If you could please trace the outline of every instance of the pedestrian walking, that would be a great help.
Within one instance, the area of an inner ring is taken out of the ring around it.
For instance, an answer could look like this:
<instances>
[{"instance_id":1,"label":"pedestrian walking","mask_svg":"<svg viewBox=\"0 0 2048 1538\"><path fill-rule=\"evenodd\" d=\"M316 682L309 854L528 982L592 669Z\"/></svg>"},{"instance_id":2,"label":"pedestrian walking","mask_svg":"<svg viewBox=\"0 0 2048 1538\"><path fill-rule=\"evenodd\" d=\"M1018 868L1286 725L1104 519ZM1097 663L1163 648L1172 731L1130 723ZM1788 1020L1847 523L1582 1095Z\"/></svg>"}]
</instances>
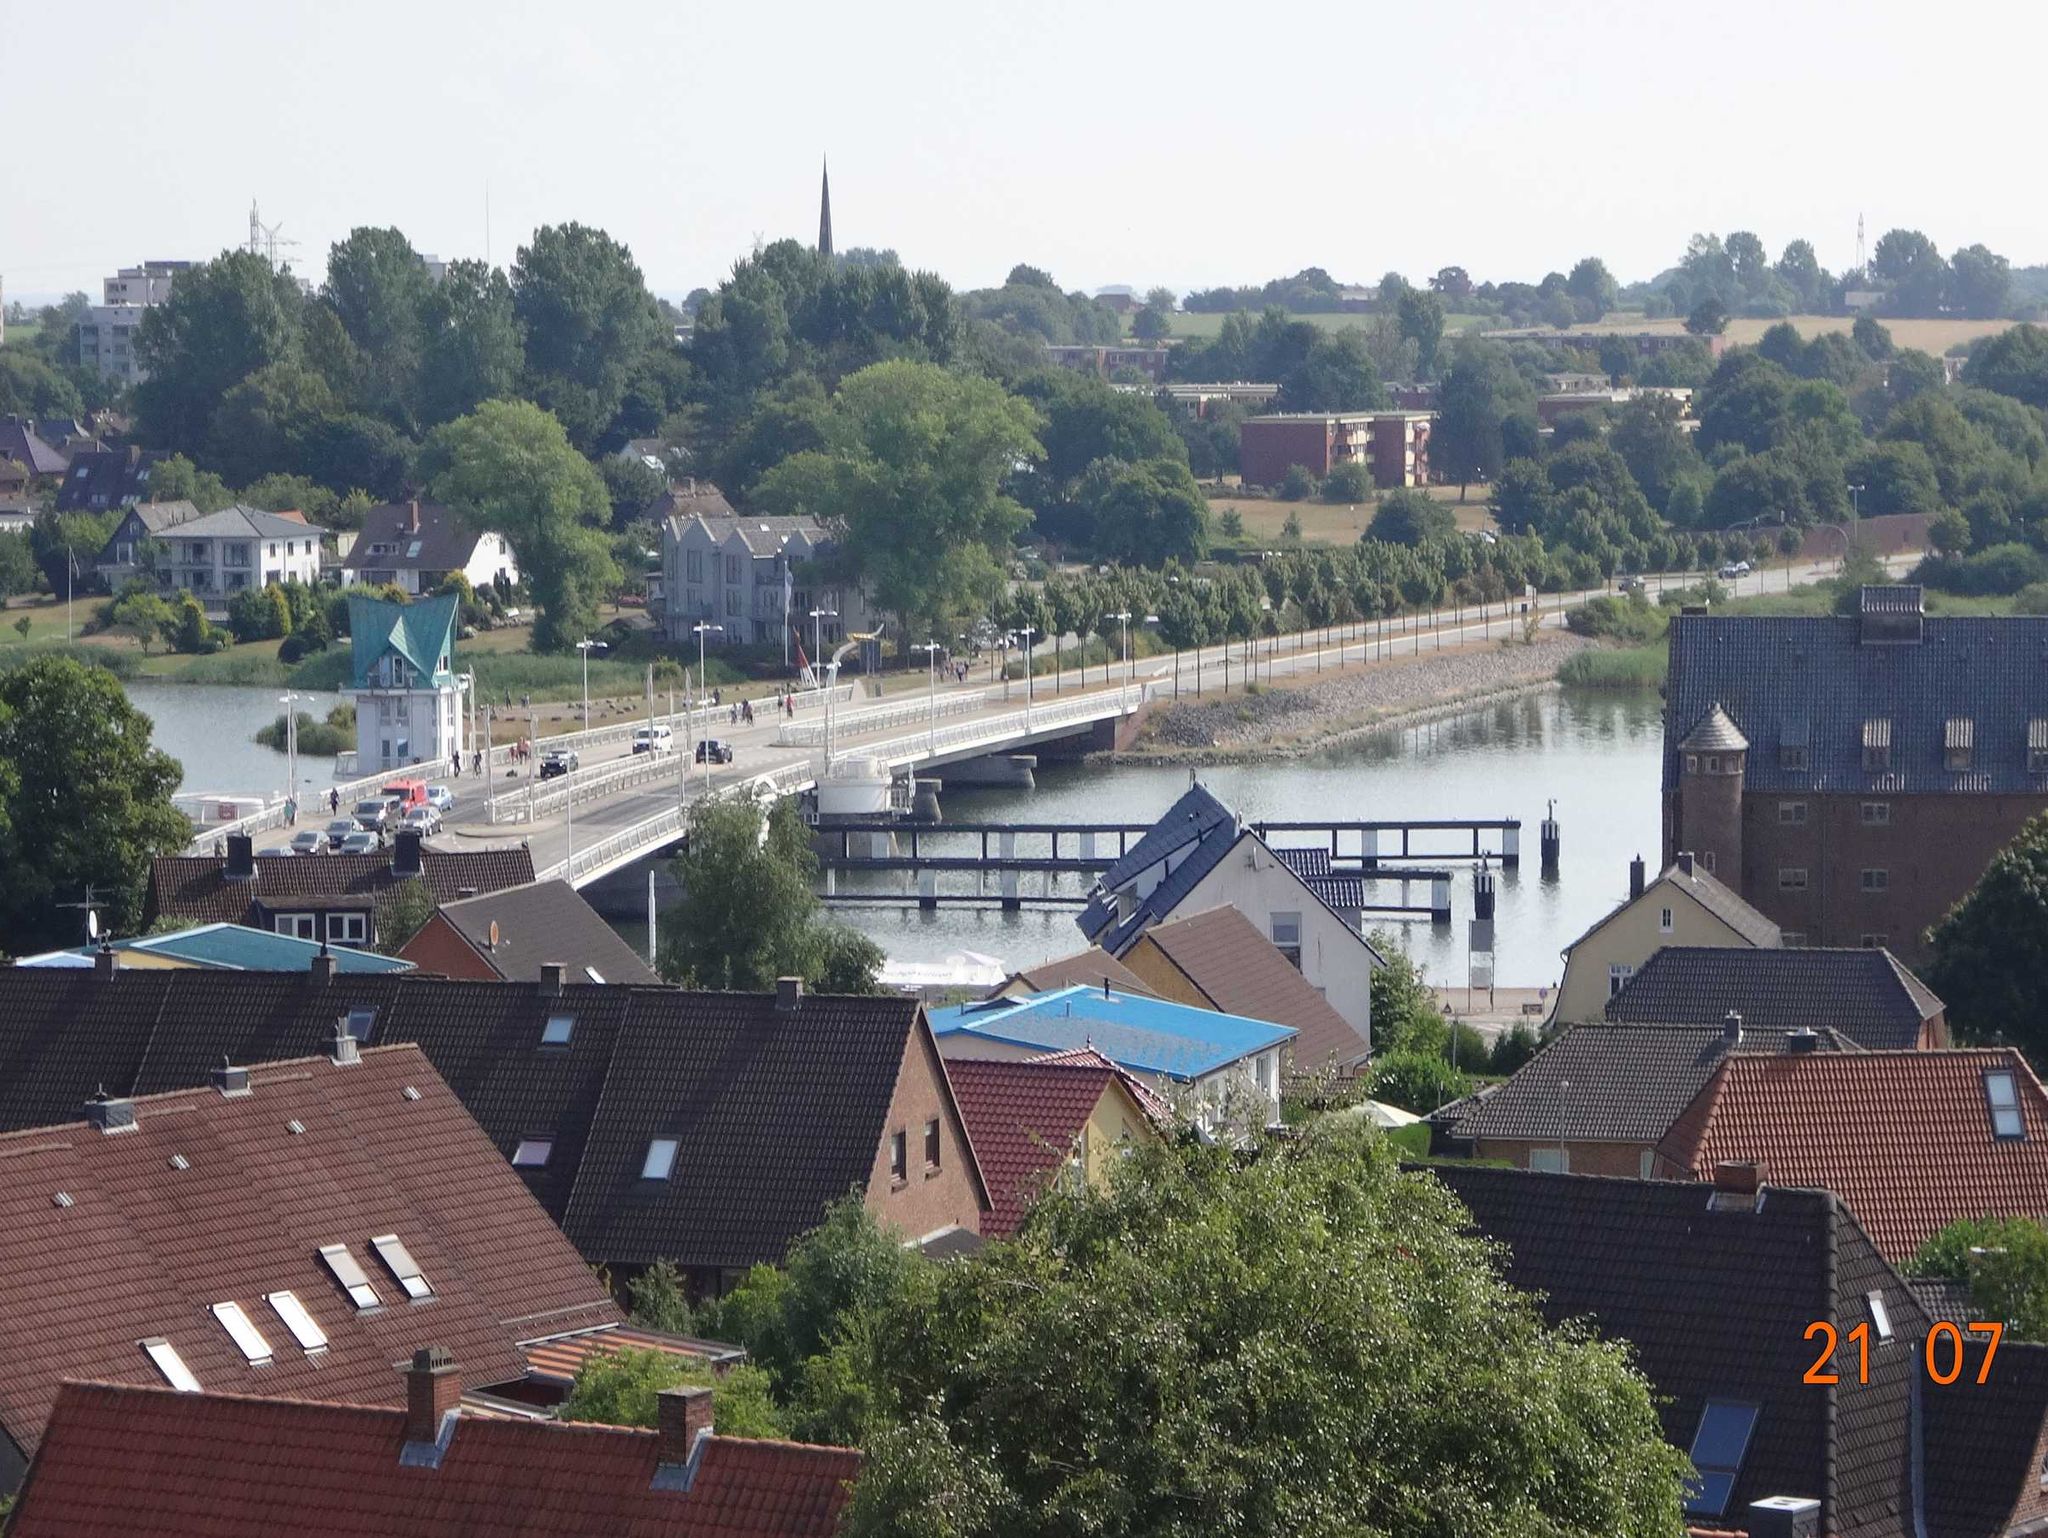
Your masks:
<instances>
[{"instance_id":1,"label":"pedestrian walking","mask_svg":"<svg viewBox=\"0 0 2048 1538\"><path fill-rule=\"evenodd\" d=\"M483 755L482 750L476 750L472 757L473 773L479 776L484 772Z\"/></svg>"},{"instance_id":2,"label":"pedestrian walking","mask_svg":"<svg viewBox=\"0 0 2048 1538\"><path fill-rule=\"evenodd\" d=\"M338 788L331 788L329 793L330 815L338 814L339 798Z\"/></svg>"},{"instance_id":3,"label":"pedestrian walking","mask_svg":"<svg viewBox=\"0 0 2048 1538\"><path fill-rule=\"evenodd\" d=\"M286 797L285 807L287 826L295 826L298 809L298 804L295 795Z\"/></svg>"}]
</instances>

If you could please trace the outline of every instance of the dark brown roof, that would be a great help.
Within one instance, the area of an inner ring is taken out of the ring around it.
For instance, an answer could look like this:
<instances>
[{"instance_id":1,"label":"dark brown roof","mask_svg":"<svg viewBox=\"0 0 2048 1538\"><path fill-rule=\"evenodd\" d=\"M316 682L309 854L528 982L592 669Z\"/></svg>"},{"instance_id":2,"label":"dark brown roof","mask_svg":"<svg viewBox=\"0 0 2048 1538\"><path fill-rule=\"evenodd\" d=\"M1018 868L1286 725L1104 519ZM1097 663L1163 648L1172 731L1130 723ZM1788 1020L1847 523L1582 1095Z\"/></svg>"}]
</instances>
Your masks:
<instances>
[{"instance_id":1,"label":"dark brown roof","mask_svg":"<svg viewBox=\"0 0 2048 1538\"><path fill-rule=\"evenodd\" d=\"M320 1057L256 1067L246 1096L193 1088L134 1100L134 1129L109 1134L71 1117L0 1138L0 1230L7 1234L7 1263L0 1267L0 1425L19 1448L33 1448L62 1378L157 1384L164 1379L137 1342L166 1339L201 1385L373 1404L402 1402L402 1383L391 1365L414 1349L423 1326L461 1356L475 1385L515 1381L526 1373L519 1340L619 1318L605 1291L419 1050L401 1046L366 1051L348 1067ZM357 1309L319 1257L327 1244L346 1244L374 1288L379 1306ZM411 1303L371 1240L395 1233L432 1288L431 1303ZM254 1367L210 1310L237 1303L273 1355ZM324 1351L304 1350L270 1297L289 1290L328 1337Z\"/></svg>"},{"instance_id":2,"label":"dark brown roof","mask_svg":"<svg viewBox=\"0 0 2048 1538\"><path fill-rule=\"evenodd\" d=\"M255 878L243 882L227 878L225 856L168 856L153 860L144 922L167 916L190 918L203 922L261 922L258 907L275 898L280 909L291 899L364 895L382 898L405 879L392 871L392 853L328 854L315 858L258 858ZM422 877L438 904L535 882L530 849L518 845L500 848L443 852L429 849L422 852Z\"/></svg>"},{"instance_id":3,"label":"dark brown roof","mask_svg":"<svg viewBox=\"0 0 2048 1538\"><path fill-rule=\"evenodd\" d=\"M1709 1526L1739 1526L1748 1503L1770 1495L1822 1500L1821 1531L1847 1538L1908 1538L1913 1528L1911 1399L1927 1323L1910 1291L1879 1256L1846 1208L1825 1192L1769 1187L1754 1209L1720 1208L1708 1186L1449 1165L1431 1169L1466 1203L1480 1231L1508 1246L1508 1279L1544 1296L1543 1309L1552 1320L1589 1316L1602 1335L1631 1342L1639 1366L1663 1400L1658 1407L1668 1441L1689 1450L1708 1400L1755 1404L1759 1415L1725 1513L1693 1513ZM1870 1317L1870 1292L1880 1292L1895 1335L1871 1348L1870 1382L1859 1384L1852 1365L1833 1387L1806 1386L1801 1379L1817 1354L1803 1334L1814 1319L1832 1320L1842 1333Z\"/></svg>"},{"instance_id":4,"label":"dark brown roof","mask_svg":"<svg viewBox=\"0 0 2048 1538\"><path fill-rule=\"evenodd\" d=\"M1708 947L1664 947L1653 954L1606 1005L1606 1018L1614 1022L1706 1025L1720 1023L1731 1009L1741 1014L1747 1027L1758 1030L1832 1029L1870 1050L1914 1048L1927 1020L1943 1012L1943 1003L1886 949L1860 949Z\"/></svg>"},{"instance_id":5,"label":"dark brown roof","mask_svg":"<svg viewBox=\"0 0 2048 1538\"><path fill-rule=\"evenodd\" d=\"M1222 906L1160 923L1145 931L1133 945L1151 940L1216 1010L1291 1027L1299 1033L1290 1050L1294 1070L1299 1073L1318 1071L1331 1064L1349 1066L1368 1056L1369 1045L1282 953L1236 907Z\"/></svg>"},{"instance_id":6,"label":"dark brown roof","mask_svg":"<svg viewBox=\"0 0 2048 1538\"><path fill-rule=\"evenodd\" d=\"M10 1531L19 1538L122 1538L145 1531L163 1538L552 1538L564 1534L604 1534L611 1538L828 1538L835 1533L861 1463L854 1450L711 1435L696 1445L685 1478L664 1478L659 1436L640 1429L459 1416L435 1467L408 1467L403 1410L81 1384L67 1385Z\"/></svg>"},{"instance_id":7,"label":"dark brown roof","mask_svg":"<svg viewBox=\"0 0 2048 1538\"><path fill-rule=\"evenodd\" d=\"M1553 1142L1607 1141L1650 1145L1659 1142L1704 1087L1731 1046L1722 1027L1596 1024L1567 1026L1494 1093L1469 1104L1450 1127L1453 1137ZM1786 1044L1784 1032L1771 1036L1745 1031L1742 1044L1752 1047ZM1843 1046L1838 1038L1821 1035L1819 1050L1832 1056Z\"/></svg>"},{"instance_id":8,"label":"dark brown roof","mask_svg":"<svg viewBox=\"0 0 2048 1538\"><path fill-rule=\"evenodd\" d=\"M2048 1218L2048 1096L2020 1053L2010 1049L1769 1056L1736 1053L1727 1059L1660 1143L1659 1154L1673 1168L1705 1177L1723 1160L1755 1160L1770 1179L1831 1190L1847 1201L1887 1257L1903 1263L1934 1232L1956 1219L1996 1216ZM1987 1096L1986 1074L2012 1075L2022 1135L1997 1137Z\"/></svg>"},{"instance_id":9,"label":"dark brown roof","mask_svg":"<svg viewBox=\"0 0 2048 1538\"><path fill-rule=\"evenodd\" d=\"M1046 961L1011 974L989 997L994 997L1021 984L1026 992L1045 992L1076 985L1101 986L1105 983L1121 991L1148 993L1155 991L1120 961L1099 947L1091 947L1079 953Z\"/></svg>"},{"instance_id":10,"label":"dark brown roof","mask_svg":"<svg viewBox=\"0 0 2048 1538\"><path fill-rule=\"evenodd\" d=\"M503 978L538 982L543 963L560 962L567 968L567 975L580 981L655 984L661 979L566 881L542 881L443 904L439 913ZM498 932L495 946L491 939L493 924Z\"/></svg>"},{"instance_id":11,"label":"dark brown roof","mask_svg":"<svg viewBox=\"0 0 2048 1538\"><path fill-rule=\"evenodd\" d=\"M541 984L444 980L412 973L338 976L323 985L305 974L136 969L101 978L89 970L0 967L0 1128L34 1125L67 1115L101 1084L122 1093L202 1084L224 1056L239 1064L303 1056L330 1041L337 1017L362 1009L369 1041L418 1043L506 1159L528 1138L553 1140L546 1163L523 1172L531 1190L591 1260L629 1262L668 1258L687 1266L742 1266L781 1259L790 1241L818 1223L827 1203L866 1183L882 1143L882 1126L906 1055L929 1035L920 1004L910 998L805 995L794 1012L778 1012L772 995L572 983L553 995ZM679 1140L674 1176L655 1190L637 1180L651 1138ZM566 1045L543 1044L543 1029L554 1015L571 1021Z\"/></svg>"},{"instance_id":12,"label":"dark brown roof","mask_svg":"<svg viewBox=\"0 0 2048 1538\"><path fill-rule=\"evenodd\" d=\"M420 571L442 574L465 567L475 551L479 536L475 531L464 527L452 508L431 502L385 503L366 510L356 541L341 564L345 570L359 572L366 569ZM415 510L418 520L417 530L412 526Z\"/></svg>"}]
</instances>

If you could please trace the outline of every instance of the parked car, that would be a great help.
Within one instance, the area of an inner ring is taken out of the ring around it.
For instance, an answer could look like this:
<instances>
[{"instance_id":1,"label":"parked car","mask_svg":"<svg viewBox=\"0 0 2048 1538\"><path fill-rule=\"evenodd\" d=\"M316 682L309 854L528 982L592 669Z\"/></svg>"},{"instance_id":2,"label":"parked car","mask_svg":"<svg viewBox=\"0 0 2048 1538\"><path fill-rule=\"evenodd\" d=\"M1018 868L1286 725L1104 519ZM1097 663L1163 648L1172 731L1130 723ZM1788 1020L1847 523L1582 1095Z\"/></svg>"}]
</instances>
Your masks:
<instances>
[{"instance_id":1,"label":"parked car","mask_svg":"<svg viewBox=\"0 0 2048 1538\"><path fill-rule=\"evenodd\" d=\"M636 755L647 753L663 753L674 751L673 730L664 725L638 727L634 733L631 751Z\"/></svg>"},{"instance_id":2,"label":"parked car","mask_svg":"<svg viewBox=\"0 0 2048 1538\"><path fill-rule=\"evenodd\" d=\"M352 813L358 831L375 833L383 830L394 821L394 804L390 799L380 796L362 800L355 804Z\"/></svg>"},{"instance_id":3,"label":"parked car","mask_svg":"<svg viewBox=\"0 0 2048 1538\"><path fill-rule=\"evenodd\" d=\"M543 780L567 774L581 767L579 755L573 750L555 749L544 755L539 766L539 777Z\"/></svg>"},{"instance_id":4,"label":"parked car","mask_svg":"<svg viewBox=\"0 0 2048 1538\"><path fill-rule=\"evenodd\" d=\"M446 784L434 784L427 787L427 804L444 815L452 809L456 799L451 789Z\"/></svg>"},{"instance_id":5,"label":"parked car","mask_svg":"<svg viewBox=\"0 0 2048 1538\"><path fill-rule=\"evenodd\" d=\"M734 751L732 744L721 739L706 738L696 744L695 759L696 763L728 764L733 763Z\"/></svg>"},{"instance_id":6,"label":"parked car","mask_svg":"<svg viewBox=\"0 0 2048 1538\"><path fill-rule=\"evenodd\" d=\"M329 822L323 830L328 849L333 852L338 852L343 841L360 831L353 818L341 818Z\"/></svg>"},{"instance_id":7,"label":"parked car","mask_svg":"<svg viewBox=\"0 0 2048 1538\"><path fill-rule=\"evenodd\" d=\"M443 824L440 814L430 806L417 806L406 813L401 826L403 830L417 832L424 836L439 834L442 830Z\"/></svg>"},{"instance_id":8,"label":"parked car","mask_svg":"<svg viewBox=\"0 0 2048 1538\"><path fill-rule=\"evenodd\" d=\"M303 829L296 833L287 847L290 853L296 855L308 855L322 853L327 846L327 835L316 829Z\"/></svg>"},{"instance_id":9,"label":"parked car","mask_svg":"<svg viewBox=\"0 0 2048 1538\"><path fill-rule=\"evenodd\" d=\"M371 832L357 831L346 836L337 847L336 852L342 854L375 854L380 846L378 836Z\"/></svg>"}]
</instances>

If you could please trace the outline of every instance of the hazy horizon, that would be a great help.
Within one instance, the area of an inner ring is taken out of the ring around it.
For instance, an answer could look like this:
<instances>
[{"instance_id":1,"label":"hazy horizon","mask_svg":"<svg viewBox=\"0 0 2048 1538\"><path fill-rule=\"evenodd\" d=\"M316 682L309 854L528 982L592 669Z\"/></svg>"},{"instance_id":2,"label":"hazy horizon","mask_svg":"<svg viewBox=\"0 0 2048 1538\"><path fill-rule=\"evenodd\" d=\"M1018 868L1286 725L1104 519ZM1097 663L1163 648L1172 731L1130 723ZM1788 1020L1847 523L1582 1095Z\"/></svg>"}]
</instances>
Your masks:
<instances>
[{"instance_id":1,"label":"hazy horizon","mask_svg":"<svg viewBox=\"0 0 2048 1538\"><path fill-rule=\"evenodd\" d=\"M906 0L884 17L810 6L690 15L641 0L594 0L572 16L527 0L408 8L373 0L349 10L208 0L181 9L112 0L85 16L0 0L16 120L59 129L70 158L14 156L1 184L0 273L10 299L53 298L148 258L209 258L245 239L251 197L291 241L280 253L317 282L328 246L358 225L398 225L419 249L446 258L485 256L504 266L539 223L595 223L629 244L656 293L714 286L759 239L815 238L820 156L831 155L837 245L888 247L964 289L995 284L1018 261L1048 269L1065 289L1254 284L1313 265L1362 284L1393 268L1418 281L1450 263L1484 279L1533 281L1596 254L1626 283L1672 266L1695 231L1755 230L1772 253L1803 236L1832 271L1853 265L1859 211L1871 246L1894 225L1923 229L1945 253L1979 240L2022 266L2048 260L2048 229L2012 189L2005 154L1962 154L1959 141L2028 143L2026 76L2048 31L2038 13L1963 2L1933 27L1900 0L1840 11L1739 1L1703 15L1594 4L1533 10L1492 0L1344 18L1288 0L1250 12L1203 4L1102 9L1053 0L1029 13Z\"/></svg>"}]
</instances>

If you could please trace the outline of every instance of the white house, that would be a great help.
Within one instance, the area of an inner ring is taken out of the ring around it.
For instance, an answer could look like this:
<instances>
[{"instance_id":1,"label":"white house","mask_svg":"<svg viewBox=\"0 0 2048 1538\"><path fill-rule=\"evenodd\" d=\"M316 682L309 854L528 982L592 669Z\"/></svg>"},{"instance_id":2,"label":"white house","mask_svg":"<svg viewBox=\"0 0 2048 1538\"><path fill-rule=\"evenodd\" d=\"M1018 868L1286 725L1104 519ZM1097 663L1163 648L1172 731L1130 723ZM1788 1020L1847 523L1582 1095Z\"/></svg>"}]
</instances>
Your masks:
<instances>
[{"instance_id":1,"label":"white house","mask_svg":"<svg viewBox=\"0 0 2048 1538\"><path fill-rule=\"evenodd\" d=\"M1195 784L1100 880L1078 922L1091 941L1119 957L1145 930L1178 912L1190 914L1222 906L1235 907L1286 956L1369 1046L1370 1042L1370 982L1372 971L1384 962L1361 931L1325 901L1316 889L1202 786Z\"/></svg>"},{"instance_id":2,"label":"white house","mask_svg":"<svg viewBox=\"0 0 2048 1538\"><path fill-rule=\"evenodd\" d=\"M453 573L462 573L474 590L503 579L509 586L520 579L516 559L510 544L497 532L466 530L452 509L440 504L411 501L380 505L365 511L362 529L340 564L343 584L395 585L414 597L435 592Z\"/></svg>"},{"instance_id":3,"label":"white house","mask_svg":"<svg viewBox=\"0 0 2048 1538\"><path fill-rule=\"evenodd\" d=\"M463 687L451 668L459 601L453 593L406 605L355 593L348 599L351 641L351 676L348 692L355 696L359 771L392 769L418 763L437 769L465 751Z\"/></svg>"},{"instance_id":4,"label":"white house","mask_svg":"<svg viewBox=\"0 0 2048 1538\"><path fill-rule=\"evenodd\" d=\"M308 524L303 519L239 505L179 523L156 536L162 547L156 567L159 584L169 590L192 592L210 612L223 612L228 601L242 590L291 581L312 584L320 579L322 529Z\"/></svg>"},{"instance_id":5,"label":"white house","mask_svg":"<svg viewBox=\"0 0 2048 1538\"><path fill-rule=\"evenodd\" d=\"M669 517L662 526L661 627L672 641L692 640L697 623L723 627L709 636L710 645L776 642L793 625L808 650L816 638L828 647L849 631L862 632L874 628L864 598L857 590L814 585L798 569L829 551L833 539L815 517L688 513ZM813 622L809 616L813 609L827 610L833 617Z\"/></svg>"}]
</instances>

